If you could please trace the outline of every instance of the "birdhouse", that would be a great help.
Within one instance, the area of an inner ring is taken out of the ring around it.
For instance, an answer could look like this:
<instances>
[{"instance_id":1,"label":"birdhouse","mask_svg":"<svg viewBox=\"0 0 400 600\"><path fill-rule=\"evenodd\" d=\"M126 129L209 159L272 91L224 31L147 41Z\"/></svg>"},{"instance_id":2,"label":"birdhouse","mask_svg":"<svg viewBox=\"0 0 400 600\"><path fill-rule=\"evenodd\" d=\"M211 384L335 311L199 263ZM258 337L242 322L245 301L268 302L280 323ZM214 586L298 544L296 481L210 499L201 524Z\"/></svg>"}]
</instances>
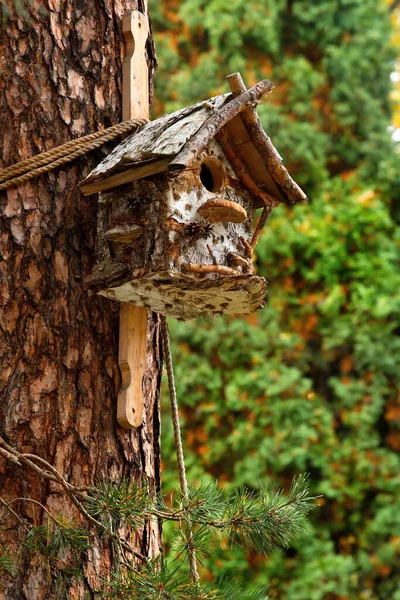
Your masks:
<instances>
[{"instance_id":1,"label":"birdhouse","mask_svg":"<svg viewBox=\"0 0 400 600\"><path fill-rule=\"evenodd\" d=\"M266 281L254 273L253 250L262 226L274 206L282 202L293 204L306 196L286 171L279 155L261 126L256 113L256 105L272 86L264 81L247 91L236 75L231 77L232 94L224 94L164 116L147 124L116 147L90 174L80 186L84 194L99 192L99 206L97 250L98 262L85 284L96 292L111 299L145 307L162 314L181 319L188 319L208 314L242 314L255 312L262 307L266 292ZM254 225L257 208L263 208L259 224Z\"/></svg>"}]
</instances>

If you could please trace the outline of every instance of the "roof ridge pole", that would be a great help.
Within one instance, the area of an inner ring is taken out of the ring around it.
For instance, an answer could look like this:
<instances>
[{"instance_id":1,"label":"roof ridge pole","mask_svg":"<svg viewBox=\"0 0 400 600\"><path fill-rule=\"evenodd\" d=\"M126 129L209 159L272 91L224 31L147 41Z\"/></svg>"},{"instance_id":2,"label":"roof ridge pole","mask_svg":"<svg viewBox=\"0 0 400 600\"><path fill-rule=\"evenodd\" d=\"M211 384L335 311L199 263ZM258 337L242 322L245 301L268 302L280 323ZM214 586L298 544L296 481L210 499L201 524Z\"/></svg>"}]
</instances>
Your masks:
<instances>
[{"instance_id":1,"label":"roof ridge pole","mask_svg":"<svg viewBox=\"0 0 400 600\"><path fill-rule=\"evenodd\" d=\"M188 166L201 152L226 123L249 106L259 101L267 94L273 91L274 86L269 80L262 80L251 88L233 99L229 102L218 109L208 118L200 128L189 140L184 146L177 156L173 159L169 165L169 170L179 170Z\"/></svg>"},{"instance_id":2,"label":"roof ridge pole","mask_svg":"<svg viewBox=\"0 0 400 600\"><path fill-rule=\"evenodd\" d=\"M117 412L118 423L124 428L129 429L140 426L142 422L144 402L143 379L146 370L147 356L147 345L148 313L147 309L127 303L120 303L119 345L119 356L118 361L121 372L122 384L118 395ZM136 118L141 118L149 120L149 75L145 47L149 32L149 25L147 16L138 11L131 11L122 16L122 26L123 34L126 45L126 53L122 69L122 117L124 121Z\"/></svg>"}]
</instances>

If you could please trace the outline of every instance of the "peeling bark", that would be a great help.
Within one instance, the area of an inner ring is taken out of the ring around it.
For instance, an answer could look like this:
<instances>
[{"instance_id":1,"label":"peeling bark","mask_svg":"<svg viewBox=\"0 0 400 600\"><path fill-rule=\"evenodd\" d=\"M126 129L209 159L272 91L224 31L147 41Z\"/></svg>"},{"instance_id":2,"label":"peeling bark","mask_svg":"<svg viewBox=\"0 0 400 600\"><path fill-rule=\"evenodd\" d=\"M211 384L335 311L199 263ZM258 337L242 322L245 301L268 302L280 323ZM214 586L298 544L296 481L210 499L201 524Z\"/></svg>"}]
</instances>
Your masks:
<instances>
[{"instance_id":1,"label":"peeling bark","mask_svg":"<svg viewBox=\"0 0 400 600\"><path fill-rule=\"evenodd\" d=\"M148 343L147 374L145 380L146 401L143 426L136 431L122 430L116 422L116 403L120 380L118 365L118 306L103 298L87 295L82 283L97 261L96 242L97 203L94 197L87 199L78 192L78 184L102 158L99 151L67 166L0 194L0 435L19 450L39 455L55 466L67 480L76 485L89 485L105 478L120 481L123 476L147 481L153 489L160 485L159 402L161 355L158 318L152 315ZM0 30L1 81L0 92L2 168L73 139L121 121L121 62L123 51L120 16L129 9L147 10L147 2L130 0L73 2L69 0L38 0L26 5L23 13L18 14L10 2L10 15ZM16 557L17 575L1 577L0 600L74 599L101 598L99 578L107 576L113 563L113 555L108 543L92 529L90 551L81 557L85 578L78 582L58 584L43 560L23 552ZM87 527L59 486L0 458L0 495L7 501L17 497L28 497L38 500L53 513L59 512ZM145 556L156 556L161 544L159 526L153 523L147 525L133 537L127 534L134 549ZM11 514L0 507L1 544L15 554L25 529ZM13 509L30 523L46 523L46 515L38 506L23 501L13 504ZM151 75L156 62L151 39L147 45Z\"/></svg>"}]
</instances>

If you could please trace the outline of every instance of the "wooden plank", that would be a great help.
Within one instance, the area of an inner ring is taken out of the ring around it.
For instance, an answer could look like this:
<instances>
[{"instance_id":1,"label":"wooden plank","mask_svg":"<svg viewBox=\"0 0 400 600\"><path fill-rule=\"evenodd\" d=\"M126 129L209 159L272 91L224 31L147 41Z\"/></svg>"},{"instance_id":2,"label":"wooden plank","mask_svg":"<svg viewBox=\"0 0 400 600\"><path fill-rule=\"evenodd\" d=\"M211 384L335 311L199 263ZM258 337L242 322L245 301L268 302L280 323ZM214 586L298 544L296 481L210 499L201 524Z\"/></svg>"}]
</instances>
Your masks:
<instances>
[{"instance_id":1,"label":"wooden plank","mask_svg":"<svg viewBox=\"0 0 400 600\"><path fill-rule=\"evenodd\" d=\"M124 38L126 45L126 53L122 69L122 76L123 80L122 89L122 117L123 121L135 118L140 118L149 119L149 81L145 47L149 32L149 26L147 16L138 11L130 11L123 16L122 21L122 29Z\"/></svg>"},{"instance_id":2,"label":"wooden plank","mask_svg":"<svg viewBox=\"0 0 400 600\"><path fill-rule=\"evenodd\" d=\"M122 386L118 396L117 413L117 419L120 425L127 429L140 426L142 422L144 402L143 379L146 370L147 348L148 309L121 302L120 311L119 344L119 363L122 379ZM124 38L126 42L126 55L123 65L123 119L141 118L149 119L149 77L146 59L145 46L149 31L147 16L137 11L132 11L123 16L122 24Z\"/></svg>"},{"instance_id":3,"label":"wooden plank","mask_svg":"<svg viewBox=\"0 0 400 600\"><path fill-rule=\"evenodd\" d=\"M225 125L226 130L227 129L233 145L237 145L251 141L248 133L241 119L240 115L238 115L235 117Z\"/></svg>"},{"instance_id":4,"label":"wooden plank","mask_svg":"<svg viewBox=\"0 0 400 600\"><path fill-rule=\"evenodd\" d=\"M118 397L117 410L117 419L119 424L127 430L142 424L144 399L143 390L143 380L146 370L146 354L148 313L146 309L126 303L121 303L120 312L119 357L119 367L121 372L122 384Z\"/></svg>"},{"instance_id":5,"label":"wooden plank","mask_svg":"<svg viewBox=\"0 0 400 600\"><path fill-rule=\"evenodd\" d=\"M165 171L168 167L171 158L165 158L158 161L152 161L146 164L119 172L104 179L100 179L96 181L87 184L83 183L80 187L80 191L86 196L93 194L100 191L104 191L130 182L135 180L153 175Z\"/></svg>"},{"instance_id":6,"label":"wooden plank","mask_svg":"<svg viewBox=\"0 0 400 600\"><path fill-rule=\"evenodd\" d=\"M226 157L230 163L236 175L247 188L250 192L255 202L255 206L256 208L268 205L276 199L272 196L271 196L265 191L261 190L251 174L248 167L239 155L232 143L226 128L222 128L216 137Z\"/></svg>"}]
</instances>

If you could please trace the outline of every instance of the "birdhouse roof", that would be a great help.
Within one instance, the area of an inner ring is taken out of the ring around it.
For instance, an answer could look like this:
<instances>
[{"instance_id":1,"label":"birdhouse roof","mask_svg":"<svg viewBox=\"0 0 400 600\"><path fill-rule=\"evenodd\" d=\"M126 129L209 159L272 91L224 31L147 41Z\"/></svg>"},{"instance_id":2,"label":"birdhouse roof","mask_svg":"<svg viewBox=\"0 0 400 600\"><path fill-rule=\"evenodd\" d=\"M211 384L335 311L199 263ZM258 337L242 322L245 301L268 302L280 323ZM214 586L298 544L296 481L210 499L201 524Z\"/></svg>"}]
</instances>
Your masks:
<instances>
[{"instance_id":1,"label":"birdhouse roof","mask_svg":"<svg viewBox=\"0 0 400 600\"><path fill-rule=\"evenodd\" d=\"M85 195L112 188L125 183L165 171L178 171L187 168L207 146L212 138L216 139L238 177L255 198L257 207L268 203L272 200L292 204L307 197L288 173L279 154L262 128L255 107L260 98L272 89L270 82L264 81L239 95L229 94L220 95L164 116L148 123L117 146L89 175L81 184L80 189Z\"/></svg>"}]
</instances>

